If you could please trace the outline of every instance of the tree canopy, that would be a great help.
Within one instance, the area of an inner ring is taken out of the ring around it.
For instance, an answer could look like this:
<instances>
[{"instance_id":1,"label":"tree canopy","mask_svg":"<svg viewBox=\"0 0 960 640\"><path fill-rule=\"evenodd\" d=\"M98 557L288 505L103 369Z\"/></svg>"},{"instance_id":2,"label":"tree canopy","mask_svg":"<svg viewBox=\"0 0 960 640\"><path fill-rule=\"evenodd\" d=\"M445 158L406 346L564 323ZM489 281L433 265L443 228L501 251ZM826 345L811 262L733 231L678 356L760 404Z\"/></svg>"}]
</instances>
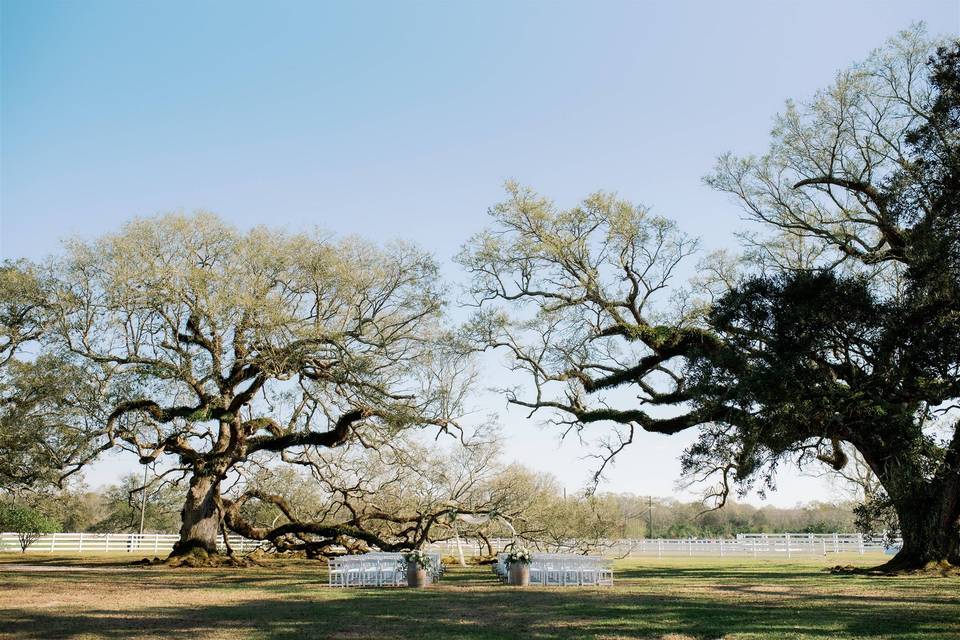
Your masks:
<instances>
[{"instance_id":1,"label":"tree canopy","mask_svg":"<svg viewBox=\"0 0 960 640\"><path fill-rule=\"evenodd\" d=\"M511 183L508 200L492 209L493 228L473 238L459 259L473 276L472 293L480 309L469 331L478 348L506 348L513 368L528 374L532 390L507 389L512 404L550 412L554 420L579 433L596 424L609 428L598 472L634 438L636 428L667 435L698 427L702 436L684 455L685 472L697 478L719 477L715 496L722 505L735 482L744 490L760 475L771 481L778 462L787 458L844 466L843 443L853 444L876 473L897 506L906 543L894 566L913 566L930 561L960 562L960 434L956 414L960 385L957 204L957 44L936 50L919 27L902 33L804 104L789 103L777 120L769 151L761 157L723 155L707 184L734 195L760 231L745 236L750 251L737 273L728 259L703 263L699 277L686 286L677 283L678 266L697 246L671 222L609 194L595 194L573 209L558 209L550 201Z\"/></svg>"},{"instance_id":2,"label":"tree canopy","mask_svg":"<svg viewBox=\"0 0 960 640\"><path fill-rule=\"evenodd\" d=\"M805 111L790 109L775 131L771 151L760 160L723 158L711 183L736 195L750 213L774 228L780 240L766 246L782 270L779 275L754 275L728 293L711 312L710 325L731 348L724 359L704 359L698 401L705 405L735 401L750 412L750 420L707 428L686 462L696 471L720 469L742 481L761 468L772 469L786 454L819 459L841 468L847 462L840 442L851 442L880 480L895 509L904 538L904 548L890 567L909 567L942 560L960 564L960 423L957 413L960 384L960 275L958 268L960 157L958 84L960 43L942 46L931 58L931 46L915 31L904 33L821 94ZM810 247L803 257L780 251L787 245Z\"/></svg>"},{"instance_id":3,"label":"tree canopy","mask_svg":"<svg viewBox=\"0 0 960 640\"><path fill-rule=\"evenodd\" d=\"M167 455L190 479L177 554L198 548L212 554L222 515L219 486L236 465L289 450L339 445L355 433L376 432L388 438L412 426L432 425L445 432L457 431L456 416L468 376L443 341L444 290L433 258L413 246L400 243L381 248L353 237L337 241L319 234L288 234L259 227L243 234L207 213L134 220L117 233L89 242L74 241L42 270L43 332L34 336L43 355L68 364L85 383L67 386L70 394L89 387L95 391L98 410L90 412L85 439L98 444L90 455L116 447L134 452L144 465ZM57 392L44 397L61 408L72 406Z\"/></svg>"}]
</instances>

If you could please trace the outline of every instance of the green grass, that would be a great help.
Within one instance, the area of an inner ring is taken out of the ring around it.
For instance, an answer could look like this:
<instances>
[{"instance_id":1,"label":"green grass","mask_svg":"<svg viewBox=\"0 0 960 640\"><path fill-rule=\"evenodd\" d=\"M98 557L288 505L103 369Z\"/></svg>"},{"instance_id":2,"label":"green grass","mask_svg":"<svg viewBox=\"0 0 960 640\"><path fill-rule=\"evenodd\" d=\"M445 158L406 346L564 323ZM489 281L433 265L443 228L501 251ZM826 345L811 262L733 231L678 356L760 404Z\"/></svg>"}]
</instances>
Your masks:
<instances>
[{"instance_id":1,"label":"green grass","mask_svg":"<svg viewBox=\"0 0 960 640\"><path fill-rule=\"evenodd\" d=\"M882 557L833 558L790 562L734 559L631 560L617 562L614 588L509 588L496 583L487 567L453 568L441 583L425 590L395 589L329 589L322 563L307 561L277 561L263 567L243 569L204 569L130 568L130 556L52 557L45 554L3 554L0 558L0 637L21 639L74 638L413 638L420 640L447 638L631 638L782 639L901 638L960 639L960 578L840 576L822 572L825 564L878 564ZM8 565L17 562L59 567L63 570L38 572L11 571Z\"/></svg>"}]
</instances>

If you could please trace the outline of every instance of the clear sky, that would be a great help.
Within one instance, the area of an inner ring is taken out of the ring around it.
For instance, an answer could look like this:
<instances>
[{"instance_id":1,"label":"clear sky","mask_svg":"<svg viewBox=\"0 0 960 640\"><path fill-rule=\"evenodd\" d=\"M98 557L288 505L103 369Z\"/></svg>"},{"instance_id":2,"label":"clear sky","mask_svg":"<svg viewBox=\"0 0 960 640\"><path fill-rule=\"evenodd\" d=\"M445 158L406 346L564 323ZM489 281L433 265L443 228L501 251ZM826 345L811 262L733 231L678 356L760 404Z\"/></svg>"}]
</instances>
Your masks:
<instances>
[{"instance_id":1,"label":"clear sky","mask_svg":"<svg viewBox=\"0 0 960 640\"><path fill-rule=\"evenodd\" d=\"M788 97L803 98L910 22L924 20L932 33L956 35L960 29L959 0L751 2L241 2L177 2L2 0L0 124L0 256L42 259L70 235L91 236L114 229L130 217L174 210L208 209L244 228L263 223L297 229L313 226L380 239L408 238L430 249L456 279L451 259L467 236L485 226L487 207L501 199L503 180L513 177L566 205L597 189L612 190L676 219L709 248L735 246L732 230L742 223L736 206L700 183L720 152L762 152L774 116ZM670 496L679 472L678 457L687 439L645 435L624 454L603 489ZM512 459L556 473L571 490L583 485L589 465L575 442L558 447L553 434L499 405ZM830 497L824 482L786 473L772 502L782 504ZM87 475L92 485L111 481L132 462L110 458ZM487 380L499 375L494 362L485 373Z\"/></svg>"}]
</instances>

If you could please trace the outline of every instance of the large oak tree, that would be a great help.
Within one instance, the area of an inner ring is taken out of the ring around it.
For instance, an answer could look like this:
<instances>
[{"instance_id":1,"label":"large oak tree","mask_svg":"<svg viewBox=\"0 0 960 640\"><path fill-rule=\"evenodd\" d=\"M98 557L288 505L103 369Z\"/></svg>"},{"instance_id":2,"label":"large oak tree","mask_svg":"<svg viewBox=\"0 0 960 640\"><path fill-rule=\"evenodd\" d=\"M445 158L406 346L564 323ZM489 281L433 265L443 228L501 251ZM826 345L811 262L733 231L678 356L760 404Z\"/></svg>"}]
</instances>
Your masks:
<instances>
[{"instance_id":1,"label":"large oak tree","mask_svg":"<svg viewBox=\"0 0 960 640\"><path fill-rule=\"evenodd\" d=\"M607 194L596 194L568 211L514 184L508 200L492 209L494 227L472 239L460 260L473 275L473 295L480 308L470 331L481 347L507 348L513 368L526 373L533 388L506 389L512 404L548 412L569 431L583 432L595 424L608 428L599 470L633 440L637 429L668 435L698 427L702 438L684 454L686 472L720 477L715 497L722 503L735 482L743 489L787 458L844 465L843 442L857 447L898 507L905 545L890 568L916 567L931 561L960 562L960 435L956 415L960 386L958 287L957 54L945 48L930 62L934 47L919 27L900 35L805 104L791 104L777 120L769 152L760 157L723 156L708 183L735 196L757 224L747 238L750 258L738 279L723 260L703 264L697 277L705 297L677 284L677 272L696 244L669 221Z\"/></svg>"},{"instance_id":2,"label":"large oak tree","mask_svg":"<svg viewBox=\"0 0 960 640\"><path fill-rule=\"evenodd\" d=\"M706 406L734 395L755 417L732 430L715 427L698 443L693 467L702 469L721 464L741 477L792 452L805 451L838 467L847 463L841 443L851 443L881 482L900 523L905 545L889 568L909 568L942 561L960 564L960 255L960 42L942 46L931 58L931 46L916 29L903 34L846 74L805 108L791 108L778 123L771 149L763 158L723 158L711 183L737 196L749 214L776 232L773 241L761 241L760 248L781 267L781 276L756 277L740 285L717 305L710 323L734 350L731 358L706 364L702 381ZM779 251L786 245L808 248L800 253ZM820 450L829 441L832 453Z\"/></svg>"},{"instance_id":3,"label":"large oak tree","mask_svg":"<svg viewBox=\"0 0 960 640\"><path fill-rule=\"evenodd\" d=\"M318 234L289 234L258 227L244 234L206 213L136 220L92 242L75 241L46 267L47 307L42 349L81 368L101 391L102 420L92 432L102 452L116 447L134 452L145 465L165 456L189 478L179 538L172 554L214 554L225 513L220 484L243 465L311 447L336 447L358 432L376 432L386 439L414 426L433 425L442 430L455 429L462 384L441 348L443 291L433 259L415 247L399 243L382 248L354 238L336 241Z\"/></svg>"}]
</instances>

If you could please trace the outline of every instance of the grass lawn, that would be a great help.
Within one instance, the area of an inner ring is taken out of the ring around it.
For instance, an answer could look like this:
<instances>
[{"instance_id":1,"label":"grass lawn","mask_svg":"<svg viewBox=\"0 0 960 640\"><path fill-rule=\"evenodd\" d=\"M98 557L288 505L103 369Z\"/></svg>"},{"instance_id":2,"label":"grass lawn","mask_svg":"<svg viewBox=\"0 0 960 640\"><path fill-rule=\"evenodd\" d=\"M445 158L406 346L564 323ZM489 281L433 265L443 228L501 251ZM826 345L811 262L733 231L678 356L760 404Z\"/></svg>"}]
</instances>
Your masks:
<instances>
[{"instance_id":1,"label":"grass lawn","mask_svg":"<svg viewBox=\"0 0 960 640\"><path fill-rule=\"evenodd\" d=\"M471 639L538 638L763 639L915 638L960 639L960 578L836 576L821 571L828 564L878 565L882 556L785 561L704 558L618 561L615 566L616 585L611 588L508 588L497 583L487 567L452 568L443 581L427 589L329 589L322 564L310 561L276 561L265 567L241 569L179 569L129 567L130 556L57 556L7 553L0 555L0 637L23 639L81 638L339 638ZM42 565L48 570L14 570L13 563Z\"/></svg>"}]
</instances>

